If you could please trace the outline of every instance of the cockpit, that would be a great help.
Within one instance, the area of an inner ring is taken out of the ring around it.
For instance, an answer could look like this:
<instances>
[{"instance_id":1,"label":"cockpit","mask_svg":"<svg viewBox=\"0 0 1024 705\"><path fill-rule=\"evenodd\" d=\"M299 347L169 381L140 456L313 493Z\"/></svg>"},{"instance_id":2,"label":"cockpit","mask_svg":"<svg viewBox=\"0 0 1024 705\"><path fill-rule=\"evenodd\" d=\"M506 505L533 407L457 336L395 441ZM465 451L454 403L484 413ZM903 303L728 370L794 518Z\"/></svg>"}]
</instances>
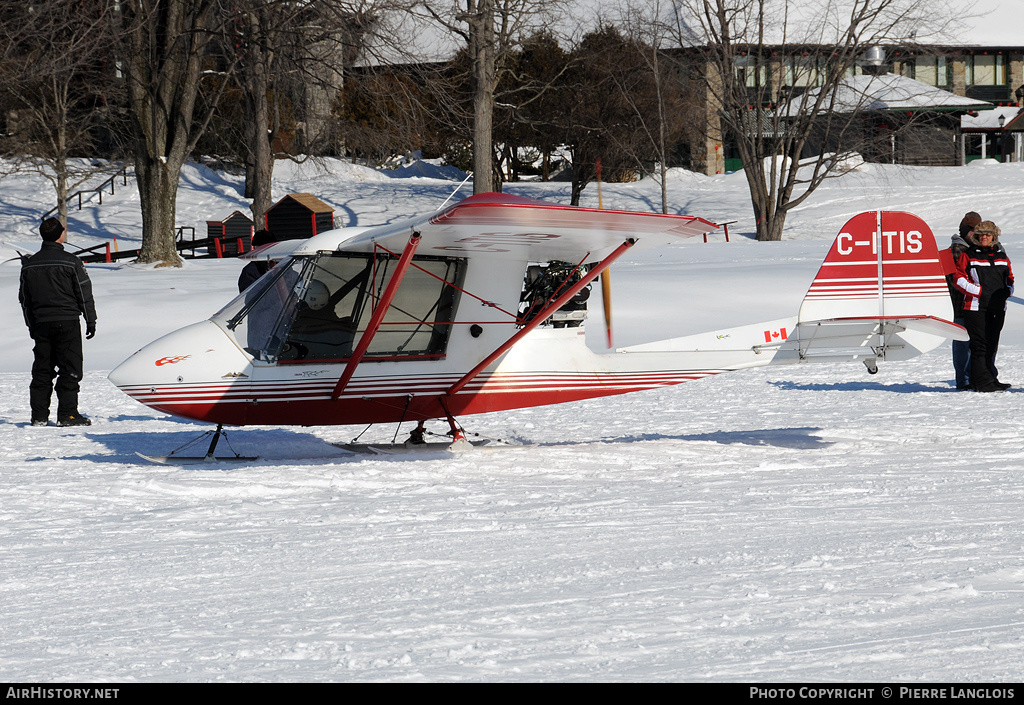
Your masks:
<instances>
[{"instance_id":1,"label":"cockpit","mask_svg":"<svg viewBox=\"0 0 1024 705\"><path fill-rule=\"evenodd\" d=\"M387 286L398 260L389 254L368 254L348 252L322 252L314 255L287 257L211 318L256 360L270 363L341 362L349 359L367 329L375 303ZM367 362L406 359L444 359L465 273L465 259L426 256L414 257L378 330L373 335L362 361Z\"/></svg>"}]
</instances>

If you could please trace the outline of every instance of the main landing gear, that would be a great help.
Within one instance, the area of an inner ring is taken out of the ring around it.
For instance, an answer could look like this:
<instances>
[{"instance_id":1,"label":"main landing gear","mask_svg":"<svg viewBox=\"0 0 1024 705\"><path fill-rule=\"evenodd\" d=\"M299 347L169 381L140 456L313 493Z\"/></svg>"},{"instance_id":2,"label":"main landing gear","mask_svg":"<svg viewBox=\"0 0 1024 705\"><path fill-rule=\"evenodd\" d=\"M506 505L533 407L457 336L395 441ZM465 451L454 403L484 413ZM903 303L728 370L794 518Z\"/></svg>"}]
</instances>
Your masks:
<instances>
[{"instance_id":1,"label":"main landing gear","mask_svg":"<svg viewBox=\"0 0 1024 705\"><path fill-rule=\"evenodd\" d=\"M435 434L426 430L425 420L420 420L400 448L411 451L431 449L456 452L472 448L475 445L468 440L465 431L450 414L447 418L450 429L447 435L450 440L439 442L428 442L427 435L443 437L439 434Z\"/></svg>"},{"instance_id":2,"label":"main landing gear","mask_svg":"<svg viewBox=\"0 0 1024 705\"><path fill-rule=\"evenodd\" d=\"M489 438L465 431L450 414L447 418L450 431L446 434L432 433L425 428L425 420L420 420L403 443L357 443L355 439L348 443L334 444L338 447L351 452L379 455L401 455L439 453L451 453L484 448L491 449L499 447L514 447L518 445L506 442L500 439ZM427 437L443 438L445 440L431 441Z\"/></svg>"}]
</instances>

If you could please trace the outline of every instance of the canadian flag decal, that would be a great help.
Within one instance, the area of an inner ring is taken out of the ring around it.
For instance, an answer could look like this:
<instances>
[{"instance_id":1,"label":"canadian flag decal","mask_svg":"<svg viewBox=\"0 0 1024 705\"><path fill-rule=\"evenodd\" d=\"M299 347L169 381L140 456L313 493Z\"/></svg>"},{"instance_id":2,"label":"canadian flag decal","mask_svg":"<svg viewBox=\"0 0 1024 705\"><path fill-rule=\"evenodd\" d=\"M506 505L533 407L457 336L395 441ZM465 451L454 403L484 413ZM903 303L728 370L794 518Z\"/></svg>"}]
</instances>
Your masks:
<instances>
[{"instance_id":1,"label":"canadian flag decal","mask_svg":"<svg viewBox=\"0 0 1024 705\"><path fill-rule=\"evenodd\" d=\"M766 330L764 331L765 343L780 342L787 339L787 329L782 328L774 331Z\"/></svg>"}]
</instances>

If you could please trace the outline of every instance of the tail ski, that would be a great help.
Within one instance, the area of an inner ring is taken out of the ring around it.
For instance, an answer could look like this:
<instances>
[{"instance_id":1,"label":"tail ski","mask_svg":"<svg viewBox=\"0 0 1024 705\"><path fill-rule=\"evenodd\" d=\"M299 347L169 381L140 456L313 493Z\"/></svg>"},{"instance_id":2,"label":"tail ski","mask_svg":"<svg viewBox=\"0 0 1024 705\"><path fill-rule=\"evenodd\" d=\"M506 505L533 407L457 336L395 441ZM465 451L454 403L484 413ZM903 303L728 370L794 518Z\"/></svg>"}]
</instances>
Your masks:
<instances>
[{"instance_id":1,"label":"tail ski","mask_svg":"<svg viewBox=\"0 0 1024 705\"><path fill-rule=\"evenodd\" d=\"M904 212L872 211L853 216L841 230L803 300L798 316L751 325L624 348L620 352L699 352L716 356L721 369L806 362L861 361L874 373L880 360L903 360L930 351L948 339L967 340L965 329L951 322L952 307L945 280L948 263L942 263L931 229L920 217Z\"/></svg>"},{"instance_id":2,"label":"tail ski","mask_svg":"<svg viewBox=\"0 0 1024 705\"><path fill-rule=\"evenodd\" d=\"M872 211L853 216L841 230L803 300L795 328L778 348L772 364L820 361L861 360L873 373L879 360L904 360L934 349L948 338L967 340L966 330L951 322L953 314L945 277L948 264L942 261L931 230L921 218L909 213L894 211Z\"/></svg>"}]
</instances>

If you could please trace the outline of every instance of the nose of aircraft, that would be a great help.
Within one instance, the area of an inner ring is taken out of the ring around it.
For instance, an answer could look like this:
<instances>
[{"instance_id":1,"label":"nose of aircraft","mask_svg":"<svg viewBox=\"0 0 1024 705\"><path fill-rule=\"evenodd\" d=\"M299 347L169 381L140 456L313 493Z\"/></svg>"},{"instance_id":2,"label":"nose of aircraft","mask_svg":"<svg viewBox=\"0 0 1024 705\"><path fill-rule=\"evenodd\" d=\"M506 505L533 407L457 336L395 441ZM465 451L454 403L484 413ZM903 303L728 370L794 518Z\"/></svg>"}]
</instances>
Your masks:
<instances>
[{"instance_id":1,"label":"nose of aircraft","mask_svg":"<svg viewBox=\"0 0 1024 705\"><path fill-rule=\"evenodd\" d=\"M171 333L145 346L115 368L107 377L113 384L136 400L152 408L179 416L222 423L241 423L244 419L252 362L213 321L203 321Z\"/></svg>"}]
</instances>

